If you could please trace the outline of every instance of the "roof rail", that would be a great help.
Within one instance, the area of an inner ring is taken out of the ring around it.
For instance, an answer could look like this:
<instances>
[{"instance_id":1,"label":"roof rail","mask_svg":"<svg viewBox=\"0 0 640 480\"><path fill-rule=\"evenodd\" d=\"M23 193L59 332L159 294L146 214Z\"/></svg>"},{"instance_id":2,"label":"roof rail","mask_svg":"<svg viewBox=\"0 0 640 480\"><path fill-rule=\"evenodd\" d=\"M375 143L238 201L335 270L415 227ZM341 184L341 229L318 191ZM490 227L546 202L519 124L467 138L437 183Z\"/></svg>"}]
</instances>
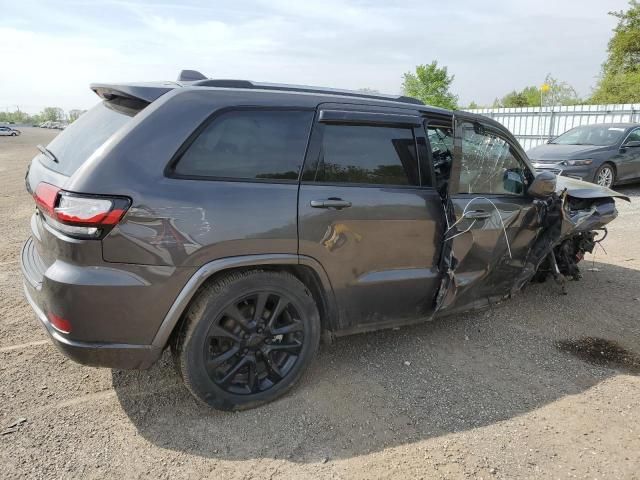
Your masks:
<instances>
[{"instance_id":1,"label":"roof rail","mask_svg":"<svg viewBox=\"0 0 640 480\"><path fill-rule=\"evenodd\" d=\"M200 86L247 89L255 89L324 94L338 95L373 99L390 101L406 103L418 105L424 105L423 102L413 97L378 94L373 94L364 92L320 87L296 85L255 82L247 80L223 79L200 79L192 83L193 86Z\"/></svg>"}]
</instances>

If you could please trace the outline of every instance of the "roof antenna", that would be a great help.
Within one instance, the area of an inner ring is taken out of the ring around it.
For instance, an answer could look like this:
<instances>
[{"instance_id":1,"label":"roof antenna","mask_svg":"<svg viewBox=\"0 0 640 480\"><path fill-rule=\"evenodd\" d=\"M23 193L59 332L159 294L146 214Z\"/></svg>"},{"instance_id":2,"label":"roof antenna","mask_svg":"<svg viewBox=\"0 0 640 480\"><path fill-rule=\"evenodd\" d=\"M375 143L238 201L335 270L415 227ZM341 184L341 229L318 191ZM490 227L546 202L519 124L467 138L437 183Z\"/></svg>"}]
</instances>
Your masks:
<instances>
[{"instance_id":1,"label":"roof antenna","mask_svg":"<svg viewBox=\"0 0 640 480\"><path fill-rule=\"evenodd\" d=\"M201 73L195 70L182 70L179 75L177 80L180 81L191 81L206 80L207 78Z\"/></svg>"}]
</instances>

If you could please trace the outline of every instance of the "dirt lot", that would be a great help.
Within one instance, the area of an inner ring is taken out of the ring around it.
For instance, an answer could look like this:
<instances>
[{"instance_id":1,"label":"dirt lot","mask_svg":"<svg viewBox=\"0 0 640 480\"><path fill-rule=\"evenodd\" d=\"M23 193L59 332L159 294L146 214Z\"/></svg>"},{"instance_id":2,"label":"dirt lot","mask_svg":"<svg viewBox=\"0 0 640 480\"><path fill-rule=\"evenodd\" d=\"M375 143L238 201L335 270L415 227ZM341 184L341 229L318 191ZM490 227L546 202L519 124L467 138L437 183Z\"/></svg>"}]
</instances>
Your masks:
<instances>
[{"instance_id":1,"label":"dirt lot","mask_svg":"<svg viewBox=\"0 0 640 480\"><path fill-rule=\"evenodd\" d=\"M555 284L530 285L520 296L488 311L443 319L425 325L340 339L335 345L324 346L310 372L294 392L278 402L256 410L233 414L210 411L196 404L181 385L168 356L147 372L127 372L83 367L68 360L51 345L23 299L18 254L27 234L33 203L24 189L24 172L38 142L46 144L56 131L25 128L21 138L0 137L0 434L0 475L4 478L194 478L434 478L640 478L640 336L640 185L619 188L634 199L632 204L619 204L620 216L613 224L605 246L583 264L584 280L568 284L568 296L561 296ZM626 352L596 343L588 354L571 342L587 336L617 342ZM569 340L562 351L557 343Z\"/></svg>"}]
</instances>

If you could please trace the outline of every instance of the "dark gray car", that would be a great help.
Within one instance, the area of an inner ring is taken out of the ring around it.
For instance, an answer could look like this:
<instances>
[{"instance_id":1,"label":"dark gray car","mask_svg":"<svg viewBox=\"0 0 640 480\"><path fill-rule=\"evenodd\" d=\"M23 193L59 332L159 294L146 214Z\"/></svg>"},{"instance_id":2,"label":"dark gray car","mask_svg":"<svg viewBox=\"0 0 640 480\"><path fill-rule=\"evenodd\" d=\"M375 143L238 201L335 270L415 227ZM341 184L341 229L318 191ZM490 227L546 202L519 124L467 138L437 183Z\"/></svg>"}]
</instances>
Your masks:
<instances>
[{"instance_id":1,"label":"dark gray car","mask_svg":"<svg viewBox=\"0 0 640 480\"><path fill-rule=\"evenodd\" d=\"M598 184L606 187L640 180L640 124L623 123L599 124L579 126L568 131L545 144L531 149L527 153L537 171L548 170L560 175L576 178Z\"/></svg>"},{"instance_id":2,"label":"dark gray car","mask_svg":"<svg viewBox=\"0 0 640 480\"><path fill-rule=\"evenodd\" d=\"M33 159L25 181L37 204L21 259L26 297L57 346L72 359L90 365L123 368L149 368L169 346L186 386L200 401L223 410L249 408L274 399L292 387L313 358L320 339L429 320L436 315L482 307L509 297L534 277L580 278L576 263L602 239L603 226L615 217L614 191L573 180L557 186L554 174L536 176L522 148L502 126L487 118L425 106L413 99L243 81L206 79L195 72L185 72L177 82L91 86L102 101L69 126Z\"/></svg>"}]
</instances>

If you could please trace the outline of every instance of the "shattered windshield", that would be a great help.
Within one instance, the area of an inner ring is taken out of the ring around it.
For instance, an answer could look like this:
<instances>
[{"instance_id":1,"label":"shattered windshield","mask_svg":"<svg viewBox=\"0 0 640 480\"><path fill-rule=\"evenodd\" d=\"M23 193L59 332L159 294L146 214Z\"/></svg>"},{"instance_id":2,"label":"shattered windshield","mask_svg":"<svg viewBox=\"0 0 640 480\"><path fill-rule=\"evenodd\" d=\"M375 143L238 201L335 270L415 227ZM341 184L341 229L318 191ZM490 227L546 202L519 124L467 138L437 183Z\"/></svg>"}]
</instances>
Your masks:
<instances>
[{"instance_id":1,"label":"shattered windshield","mask_svg":"<svg viewBox=\"0 0 640 480\"><path fill-rule=\"evenodd\" d=\"M583 145L606 146L613 145L619 141L625 132L625 128L605 125L591 125L587 126L582 126L574 128L559 136L549 143L553 144L568 145Z\"/></svg>"}]
</instances>

